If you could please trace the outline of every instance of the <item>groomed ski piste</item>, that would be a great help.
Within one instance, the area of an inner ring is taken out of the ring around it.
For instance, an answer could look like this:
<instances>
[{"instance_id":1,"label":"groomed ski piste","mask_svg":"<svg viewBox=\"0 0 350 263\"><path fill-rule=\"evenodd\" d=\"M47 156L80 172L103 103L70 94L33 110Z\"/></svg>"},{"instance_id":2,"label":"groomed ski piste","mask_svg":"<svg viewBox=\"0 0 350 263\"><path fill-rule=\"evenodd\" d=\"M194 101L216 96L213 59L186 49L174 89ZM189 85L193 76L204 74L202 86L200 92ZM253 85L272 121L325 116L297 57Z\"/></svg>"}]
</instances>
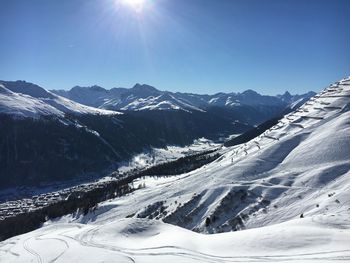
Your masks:
<instances>
[{"instance_id":1,"label":"groomed ski piste","mask_svg":"<svg viewBox=\"0 0 350 263\"><path fill-rule=\"evenodd\" d=\"M337 261L350 262L350 100L350 78L346 78L330 86L307 102L298 110L287 115L275 126L246 144L220 149L223 155L215 161L187 174L160 178L145 178L136 182L147 186L128 195L101 203L96 209L85 215L79 213L68 215L46 223L38 230L3 241L0 245L0 262L199 262L332 262Z\"/></svg>"}]
</instances>

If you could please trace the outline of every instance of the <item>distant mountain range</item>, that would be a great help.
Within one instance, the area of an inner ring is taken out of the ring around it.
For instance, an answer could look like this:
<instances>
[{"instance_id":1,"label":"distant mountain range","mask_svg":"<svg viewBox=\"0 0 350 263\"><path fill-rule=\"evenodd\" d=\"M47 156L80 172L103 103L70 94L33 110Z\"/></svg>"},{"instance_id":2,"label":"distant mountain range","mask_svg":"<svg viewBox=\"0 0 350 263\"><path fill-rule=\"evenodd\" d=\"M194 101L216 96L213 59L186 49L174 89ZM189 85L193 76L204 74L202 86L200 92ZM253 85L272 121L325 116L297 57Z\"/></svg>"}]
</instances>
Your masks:
<instances>
[{"instance_id":1,"label":"distant mountain range","mask_svg":"<svg viewBox=\"0 0 350 263\"><path fill-rule=\"evenodd\" d=\"M248 90L241 93L219 93L212 95L203 95L188 93L161 91L151 86L144 84L137 84L130 89L122 88L115 88L108 90L98 86L84 87L76 86L69 90L52 90L51 92L79 103L101 109L118 110L126 111L127 110L139 111L146 110L171 110L196 111L205 111L211 107L227 107L232 108L240 106L251 106L256 107L270 105L268 106L287 107L289 106L294 107L303 103L316 93L310 92L300 95L291 95L288 91L282 95L272 96L262 95L252 90Z\"/></svg>"}]
</instances>

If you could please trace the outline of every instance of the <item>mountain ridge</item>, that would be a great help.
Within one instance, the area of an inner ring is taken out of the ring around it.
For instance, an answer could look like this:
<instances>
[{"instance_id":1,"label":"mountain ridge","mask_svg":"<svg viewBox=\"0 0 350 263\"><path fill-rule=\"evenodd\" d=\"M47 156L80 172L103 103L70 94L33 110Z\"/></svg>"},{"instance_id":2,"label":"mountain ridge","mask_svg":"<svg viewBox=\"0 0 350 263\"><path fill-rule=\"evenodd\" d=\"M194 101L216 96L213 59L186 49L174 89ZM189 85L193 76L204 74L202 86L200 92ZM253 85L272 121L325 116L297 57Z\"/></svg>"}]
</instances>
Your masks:
<instances>
[{"instance_id":1,"label":"mountain ridge","mask_svg":"<svg viewBox=\"0 0 350 263\"><path fill-rule=\"evenodd\" d=\"M79 94L76 93L76 86L69 90L51 90L51 92L86 105L104 109L123 110L196 110L201 111L213 106L226 107L234 107L240 105L247 105L251 106L264 105L276 105L288 107L290 105L301 99L305 101L317 93L311 91L300 95L291 95L288 91L282 95L271 96L267 95L262 95L253 90L249 90L239 93L232 92L228 93L219 92L212 95L164 91L159 90L152 86L145 84L136 83L131 89L123 88L113 88L108 90L96 85L88 87L79 87ZM164 99L161 95L171 96L173 99ZM150 100L149 105L145 100Z\"/></svg>"},{"instance_id":2,"label":"mountain ridge","mask_svg":"<svg viewBox=\"0 0 350 263\"><path fill-rule=\"evenodd\" d=\"M23 117L40 118L40 116L47 116L51 115L63 118L67 114L104 114L106 115L121 114L120 112L101 109L81 104L60 96L56 94L52 93L37 85L26 81L4 81L0 80L0 113L4 113L19 117Z\"/></svg>"}]
</instances>

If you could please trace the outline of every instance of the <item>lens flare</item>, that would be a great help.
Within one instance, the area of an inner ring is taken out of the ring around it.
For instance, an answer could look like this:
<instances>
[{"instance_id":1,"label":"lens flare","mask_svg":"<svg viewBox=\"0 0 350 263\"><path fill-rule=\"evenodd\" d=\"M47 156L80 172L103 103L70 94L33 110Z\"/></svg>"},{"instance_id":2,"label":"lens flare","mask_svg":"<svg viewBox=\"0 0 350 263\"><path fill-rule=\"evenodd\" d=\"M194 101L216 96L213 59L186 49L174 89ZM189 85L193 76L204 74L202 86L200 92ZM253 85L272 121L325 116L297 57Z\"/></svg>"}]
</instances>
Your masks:
<instances>
[{"instance_id":1,"label":"lens flare","mask_svg":"<svg viewBox=\"0 0 350 263\"><path fill-rule=\"evenodd\" d=\"M128 6L135 10L135 11L140 12L143 10L144 5L146 1L147 0L122 0L123 3Z\"/></svg>"}]
</instances>

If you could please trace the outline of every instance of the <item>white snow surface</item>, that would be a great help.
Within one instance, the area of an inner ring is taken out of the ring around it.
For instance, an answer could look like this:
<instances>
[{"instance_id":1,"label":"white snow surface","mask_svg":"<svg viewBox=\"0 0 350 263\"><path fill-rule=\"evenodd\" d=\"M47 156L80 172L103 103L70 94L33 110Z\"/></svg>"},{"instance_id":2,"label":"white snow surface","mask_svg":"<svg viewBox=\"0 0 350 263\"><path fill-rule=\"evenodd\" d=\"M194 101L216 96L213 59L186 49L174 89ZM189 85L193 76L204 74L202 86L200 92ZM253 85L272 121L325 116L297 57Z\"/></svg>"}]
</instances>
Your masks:
<instances>
[{"instance_id":1,"label":"white snow surface","mask_svg":"<svg viewBox=\"0 0 350 263\"><path fill-rule=\"evenodd\" d=\"M140 179L137 183L145 183L146 187L125 196L101 203L97 209L85 216L78 214L69 215L46 223L41 229L0 242L0 262L189 262L350 262L350 81L349 77L329 87L306 103L298 110L285 116L277 125L246 144L222 149L222 157L192 172L178 176ZM206 225L207 218L212 220Z\"/></svg>"},{"instance_id":2,"label":"white snow surface","mask_svg":"<svg viewBox=\"0 0 350 263\"><path fill-rule=\"evenodd\" d=\"M51 115L62 117L67 113L76 114L112 115L121 114L119 112L95 108L83 105L52 93L43 89L38 86L34 86L34 89L23 89L27 93L14 92L7 88L2 84L0 84L0 113L8 114L17 117L22 117L39 118L40 116Z\"/></svg>"},{"instance_id":3,"label":"white snow surface","mask_svg":"<svg viewBox=\"0 0 350 263\"><path fill-rule=\"evenodd\" d=\"M312 218L298 219L275 225L232 233L226 233L211 235L200 234L178 227L156 221L141 219L122 219L98 225L85 225L74 223L48 226L33 232L10 239L0 244L0 257L2 262L114 262L118 263L141 262L167 262L171 263L190 262L294 262L329 262L340 261L345 262L350 260L350 251L349 247L350 239L350 222L348 218L337 215L333 217L317 216Z\"/></svg>"}]
</instances>

